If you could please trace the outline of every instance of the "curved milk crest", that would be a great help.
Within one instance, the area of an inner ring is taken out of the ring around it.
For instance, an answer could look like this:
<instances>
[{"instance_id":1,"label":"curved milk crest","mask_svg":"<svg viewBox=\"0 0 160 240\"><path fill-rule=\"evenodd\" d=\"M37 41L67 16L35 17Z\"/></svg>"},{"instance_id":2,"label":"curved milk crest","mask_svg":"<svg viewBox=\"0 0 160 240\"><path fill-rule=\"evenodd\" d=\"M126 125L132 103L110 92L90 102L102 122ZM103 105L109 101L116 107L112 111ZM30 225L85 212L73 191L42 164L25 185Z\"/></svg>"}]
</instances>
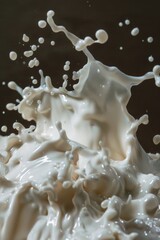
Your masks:
<instances>
[{"instance_id":1,"label":"curved milk crest","mask_svg":"<svg viewBox=\"0 0 160 240\"><path fill-rule=\"evenodd\" d=\"M74 90L69 92L64 84L59 88L54 88L49 77L44 77L40 70L41 82L39 87L28 87L22 89L11 81L9 87L19 92L23 98L18 105L8 104L8 109L18 110L24 119L35 121L36 125L26 129L19 123L14 123L13 127L19 132L5 137L0 137L0 189L1 193L0 204L0 239L5 240L47 240L51 239L78 240L103 240L118 239L122 240L143 239L160 239L159 198L158 193L160 188L159 165L159 154L147 154L140 145L136 137L136 132L139 125L148 123L148 116L144 115L139 120L135 120L127 111L126 107L131 95L131 87L155 76L156 84L160 84L159 75L160 69L157 65L153 71L139 77L128 76L115 67L108 67L95 60L86 47L96 42L103 43L108 39L108 35L102 30L96 34L99 38L95 41L88 36L83 40L70 33L62 26L57 26L52 19L54 12L49 10L47 20L54 32L63 31L78 51L82 50L87 57L87 64L77 72L78 84L74 85Z\"/></svg>"}]
</instances>

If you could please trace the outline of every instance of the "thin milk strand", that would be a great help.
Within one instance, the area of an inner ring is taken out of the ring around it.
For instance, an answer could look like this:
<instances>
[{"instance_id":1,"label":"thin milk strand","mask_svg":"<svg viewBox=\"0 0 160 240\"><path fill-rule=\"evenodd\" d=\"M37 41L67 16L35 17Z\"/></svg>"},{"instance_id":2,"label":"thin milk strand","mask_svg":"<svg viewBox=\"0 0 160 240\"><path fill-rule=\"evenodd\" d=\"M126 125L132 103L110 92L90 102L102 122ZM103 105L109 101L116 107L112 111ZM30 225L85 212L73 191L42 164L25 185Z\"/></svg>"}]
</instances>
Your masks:
<instances>
[{"instance_id":1,"label":"thin milk strand","mask_svg":"<svg viewBox=\"0 0 160 240\"><path fill-rule=\"evenodd\" d=\"M47 21L51 28L53 32L64 32L64 33L69 40L70 40L72 44L76 47L76 43L77 45L81 39L80 39L76 36L68 31L64 26L57 26L54 22L52 17L53 17L55 13L53 12L55 11L50 10L49 12L48 10L47 17ZM83 51L90 61L95 59L93 57L92 55L91 55L89 51L85 48Z\"/></svg>"}]
</instances>

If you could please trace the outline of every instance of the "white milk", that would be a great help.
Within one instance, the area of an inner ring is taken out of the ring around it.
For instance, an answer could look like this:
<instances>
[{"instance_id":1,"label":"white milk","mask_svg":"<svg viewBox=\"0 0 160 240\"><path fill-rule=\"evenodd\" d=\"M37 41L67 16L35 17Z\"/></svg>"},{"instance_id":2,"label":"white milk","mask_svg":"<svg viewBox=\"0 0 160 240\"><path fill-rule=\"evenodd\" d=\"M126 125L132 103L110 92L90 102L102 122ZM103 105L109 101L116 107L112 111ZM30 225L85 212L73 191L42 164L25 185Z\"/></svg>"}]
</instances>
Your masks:
<instances>
[{"instance_id":1,"label":"white milk","mask_svg":"<svg viewBox=\"0 0 160 240\"><path fill-rule=\"evenodd\" d=\"M137 28L133 28L131 32L132 37L133 36L137 36L139 33L139 28L135 27Z\"/></svg>"},{"instance_id":2,"label":"white milk","mask_svg":"<svg viewBox=\"0 0 160 240\"><path fill-rule=\"evenodd\" d=\"M17 53L13 51L12 50L9 54L10 59L13 61L15 61L17 58Z\"/></svg>"},{"instance_id":3,"label":"white milk","mask_svg":"<svg viewBox=\"0 0 160 240\"><path fill-rule=\"evenodd\" d=\"M29 42L30 39L29 38L26 34L23 34L22 40L24 41L22 42Z\"/></svg>"},{"instance_id":4,"label":"white milk","mask_svg":"<svg viewBox=\"0 0 160 240\"><path fill-rule=\"evenodd\" d=\"M22 98L19 104L7 104L8 110L16 110L28 121L34 120L36 125L26 129L22 124L15 122L13 127L17 130L17 134L11 134L5 137L0 137L0 180L0 189L1 193L0 204L0 240L20 240L24 239L33 240L76 240L105 240L113 239L126 240L141 239L156 240L160 239L160 219L159 208L160 172L159 155L147 154L137 140L136 133L140 124L148 124L148 115L144 115L139 119L135 119L127 112L127 105L131 96L131 88L155 77L156 86L160 86L160 66L155 66L153 70L140 77L128 76L115 67L109 67L94 59L86 47L94 43L103 43L107 41L108 37L107 33L103 30L96 32L96 41L89 37L81 40L62 26L57 26L53 21L54 11L49 11L47 15L47 21L53 32L63 32L79 52L83 51L86 56L87 62L78 72L73 72L73 79L79 79L78 83L73 86L74 90L69 92L66 90L68 77L65 73L63 86L58 88L53 87L52 82L49 76L44 76L40 69L41 82L39 87L27 87L23 89L13 82L9 83L10 88L19 92ZM36 66L36 60L32 59L30 63L30 67ZM65 70L69 70L70 62L66 61ZM157 143L157 137L153 140Z\"/></svg>"}]
</instances>

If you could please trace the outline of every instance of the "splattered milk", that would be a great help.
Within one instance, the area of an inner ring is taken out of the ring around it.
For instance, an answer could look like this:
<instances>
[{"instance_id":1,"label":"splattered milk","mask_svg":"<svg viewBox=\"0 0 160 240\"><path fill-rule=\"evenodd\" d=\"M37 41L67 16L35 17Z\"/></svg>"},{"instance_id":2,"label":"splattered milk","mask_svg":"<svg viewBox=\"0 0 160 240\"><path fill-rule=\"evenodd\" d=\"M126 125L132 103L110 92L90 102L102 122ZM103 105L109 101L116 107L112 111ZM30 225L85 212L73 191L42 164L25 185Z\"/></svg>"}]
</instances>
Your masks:
<instances>
[{"instance_id":1,"label":"splattered milk","mask_svg":"<svg viewBox=\"0 0 160 240\"><path fill-rule=\"evenodd\" d=\"M73 86L73 91L67 91L67 72L70 68L70 61L66 61L64 67L66 73L63 77L64 81L63 85L58 88L53 87L51 78L44 75L40 69L41 82L39 87L28 86L23 89L14 82L9 83L10 88L19 92L23 100L16 104L10 103L6 106L10 110L16 110L28 121L35 120L35 125L27 129L21 124L16 122L13 126L18 133L0 138L0 190L1 194L0 203L0 240L20 240L24 239L31 240L107 240L160 239L160 217L159 206L160 200L159 196L160 182L160 154L149 154L145 152L137 140L136 134L139 124L148 124L148 115L144 115L139 119L134 119L128 112L126 107L131 96L131 87L138 85L147 80L154 78L156 85L160 87L160 66L155 66L152 71L140 77L128 76L115 67L109 67L96 60L89 51L87 47L95 43L105 43L108 39L108 35L102 28L95 33L96 41L88 36L82 40L62 26L57 26L53 20L54 12L50 10L47 15L47 21L53 32L63 32L73 45L77 51L82 51L86 56L87 63L78 71L73 73L73 79L79 79L78 83ZM33 56L38 47L33 46L23 54L27 57L32 57L28 64L30 68L39 66L39 60ZM42 20L38 22L40 28L46 28L46 21ZM131 33L135 37L139 32L139 28L134 28ZM17 57L15 52L10 52L10 58L15 61ZM28 35L23 35L23 42L29 41ZM44 37L39 37L38 42L43 45ZM159 135L155 135L154 142L159 143ZM124 24L129 25L131 21L127 19ZM118 24L123 27L123 22ZM4 125L3 131L7 130Z\"/></svg>"}]
</instances>

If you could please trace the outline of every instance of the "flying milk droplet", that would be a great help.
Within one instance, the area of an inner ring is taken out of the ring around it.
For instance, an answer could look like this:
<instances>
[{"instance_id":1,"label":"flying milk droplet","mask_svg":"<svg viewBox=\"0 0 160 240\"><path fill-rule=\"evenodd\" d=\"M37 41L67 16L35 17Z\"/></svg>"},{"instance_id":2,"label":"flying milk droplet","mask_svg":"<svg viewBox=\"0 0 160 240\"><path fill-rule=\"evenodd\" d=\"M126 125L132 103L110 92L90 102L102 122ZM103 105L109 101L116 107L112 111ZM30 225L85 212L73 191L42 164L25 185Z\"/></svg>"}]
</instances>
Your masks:
<instances>
[{"instance_id":1,"label":"flying milk droplet","mask_svg":"<svg viewBox=\"0 0 160 240\"><path fill-rule=\"evenodd\" d=\"M25 34L24 33L22 38L23 42L29 42L29 37Z\"/></svg>"},{"instance_id":2,"label":"flying milk droplet","mask_svg":"<svg viewBox=\"0 0 160 240\"><path fill-rule=\"evenodd\" d=\"M155 61L154 60L153 56L152 55L148 57L148 61L151 62Z\"/></svg>"},{"instance_id":3,"label":"flying milk droplet","mask_svg":"<svg viewBox=\"0 0 160 240\"><path fill-rule=\"evenodd\" d=\"M7 126L5 125L4 124L1 128L2 133L3 132L7 132Z\"/></svg>"},{"instance_id":4,"label":"flying milk droplet","mask_svg":"<svg viewBox=\"0 0 160 240\"><path fill-rule=\"evenodd\" d=\"M99 43L103 43L101 44L105 43L108 39L108 35L106 31L102 29L101 29L97 31L96 31L95 35L99 42Z\"/></svg>"},{"instance_id":5,"label":"flying milk droplet","mask_svg":"<svg viewBox=\"0 0 160 240\"><path fill-rule=\"evenodd\" d=\"M55 41L51 41L51 45L54 46L55 45Z\"/></svg>"},{"instance_id":6,"label":"flying milk droplet","mask_svg":"<svg viewBox=\"0 0 160 240\"><path fill-rule=\"evenodd\" d=\"M118 25L120 26L118 27L120 27L124 26L123 25L122 21L121 23L120 21Z\"/></svg>"},{"instance_id":7,"label":"flying milk droplet","mask_svg":"<svg viewBox=\"0 0 160 240\"><path fill-rule=\"evenodd\" d=\"M41 36L38 40L39 43L42 44L44 43L44 38L42 37Z\"/></svg>"},{"instance_id":8,"label":"flying milk droplet","mask_svg":"<svg viewBox=\"0 0 160 240\"><path fill-rule=\"evenodd\" d=\"M160 142L160 135L156 135L153 137L153 141L155 145L158 145Z\"/></svg>"},{"instance_id":9,"label":"flying milk droplet","mask_svg":"<svg viewBox=\"0 0 160 240\"><path fill-rule=\"evenodd\" d=\"M32 45L31 47L32 51L36 51L37 50L37 46L36 45Z\"/></svg>"},{"instance_id":10,"label":"flying milk droplet","mask_svg":"<svg viewBox=\"0 0 160 240\"><path fill-rule=\"evenodd\" d=\"M126 19L125 22L126 25L129 25L130 24L130 20L128 19Z\"/></svg>"},{"instance_id":11,"label":"flying milk droplet","mask_svg":"<svg viewBox=\"0 0 160 240\"><path fill-rule=\"evenodd\" d=\"M148 43L152 43L153 41L153 37L148 37L147 40Z\"/></svg>"},{"instance_id":12,"label":"flying milk droplet","mask_svg":"<svg viewBox=\"0 0 160 240\"><path fill-rule=\"evenodd\" d=\"M17 58L17 53L13 51L12 50L9 54L9 58L13 61L15 61Z\"/></svg>"},{"instance_id":13,"label":"flying milk droplet","mask_svg":"<svg viewBox=\"0 0 160 240\"><path fill-rule=\"evenodd\" d=\"M139 33L139 28L135 27L137 28L132 29L131 34L133 36L137 36Z\"/></svg>"},{"instance_id":14,"label":"flying milk droplet","mask_svg":"<svg viewBox=\"0 0 160 240\"><path fill-rule=\"evenodd\" d=\"M47 24L46 21L42 20L38 21L38 26L41 28L45 28Z\"/></svg>"},{"instance_id":15,"label":"flying milk droplet","mask_svg":"<svg viewBox=\"0 0 160 240\"><path fill-rule=\"evenodd\" d=\"M33 51L29 50L31 51L25 51L24 54L25 57L31 57L33 55Z\"/></svg>"}]
</instances>

